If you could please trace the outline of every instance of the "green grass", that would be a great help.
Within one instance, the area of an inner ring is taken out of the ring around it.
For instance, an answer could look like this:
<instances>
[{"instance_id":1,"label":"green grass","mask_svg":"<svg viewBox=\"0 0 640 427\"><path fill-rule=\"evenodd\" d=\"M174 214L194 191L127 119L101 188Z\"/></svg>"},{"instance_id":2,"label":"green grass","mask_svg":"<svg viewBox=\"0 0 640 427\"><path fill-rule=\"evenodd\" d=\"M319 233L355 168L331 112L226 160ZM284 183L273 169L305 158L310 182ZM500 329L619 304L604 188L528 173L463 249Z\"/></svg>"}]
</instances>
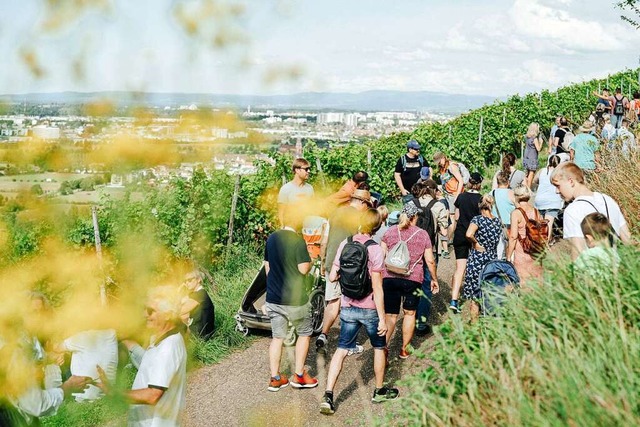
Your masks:
<instances>
[{"instance_id":1,"label":"green grass","mask_svg":"<svg viewBox=\"0 0 640 427\"><path fill-rule=\"evenodd\" d=\"M208 291L214 303L216 314L216 332L210 340L191 339L188 344L189 362L189 370L202 366L217 363L234 351L244 348L253 340L251 336L245 337L235 330L235 322L233 318L240 306L243 295L251 283L261 264L261 259L253 248L235 246L221 263L219 267L211 273L214 284L208 283ZM78 404L74 401L65 402L56 415L41 419L44 427L86 427L100 425L117 426L126 425L127 404L121 400L110 398L95 402ZM117 384L122 389L130 388L135 376L135 369L125 369L119 376Z\"/></svg>"},{"instance_id":2,"label":"green grass","mask_svg":"<svg viewBox=\"0 0 640 427\"><path fill-rule=\"evenodd\" d=\"M461 316L454 316L438 328L435 349L427 355L434 363L420 373L405 380L402 385L405 394L388 419L397 425L449 425L472 426L491 425L574 426L603 426L640 425L640 361L637 356L640 352L640 261L636 247L625 247L620 250L622 259L618 275L608 274L605 281L597 281L586 275L574 274L563 256L555 256L554 264L547 266L544 283L535 286L510 301L499 318L486 318L469 325Z\"/></svg>"}]
</instances>

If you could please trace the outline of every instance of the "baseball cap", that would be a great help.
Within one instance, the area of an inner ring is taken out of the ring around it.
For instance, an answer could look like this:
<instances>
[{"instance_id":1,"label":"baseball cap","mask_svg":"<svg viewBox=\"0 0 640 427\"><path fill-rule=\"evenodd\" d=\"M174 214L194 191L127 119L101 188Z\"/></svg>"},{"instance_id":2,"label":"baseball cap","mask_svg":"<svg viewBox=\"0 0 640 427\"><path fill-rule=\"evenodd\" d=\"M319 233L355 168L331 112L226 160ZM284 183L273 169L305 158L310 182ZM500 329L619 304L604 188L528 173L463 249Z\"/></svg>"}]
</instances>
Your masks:
<instances>
[{"instance_id":1,"label":"baseball cap","mask_svg":"<svg viewBox=\"0 0 640 427\"><path fill-rule=\"evenodd\" d=\"M421 168L420 173L420 177L422 180L426 180L429 179L430 172L430 168L427 166L425 166Z\"/></svg>"},{"instance_id":2,"label":"baseball cap","mask_svg":"<svg viewBox=\"0 0 640 427\"><path fill-rule=\"evenodd\" d=\"M409 149L413 149L420 150L420 144L415 140L410 140L409 142L408 140L407 147Z\"/></svg>"},{"instance_id":3,"label":"baseball cap","mask_svg":"<svg viewBox=\"0 0 640 427\"><path fill-rule=\"evenodd\" d=\"M389 226L398 224L399 220L400 211L396 210L390 213L388 217L387 222Z\"/></svg>"}]
</instances>

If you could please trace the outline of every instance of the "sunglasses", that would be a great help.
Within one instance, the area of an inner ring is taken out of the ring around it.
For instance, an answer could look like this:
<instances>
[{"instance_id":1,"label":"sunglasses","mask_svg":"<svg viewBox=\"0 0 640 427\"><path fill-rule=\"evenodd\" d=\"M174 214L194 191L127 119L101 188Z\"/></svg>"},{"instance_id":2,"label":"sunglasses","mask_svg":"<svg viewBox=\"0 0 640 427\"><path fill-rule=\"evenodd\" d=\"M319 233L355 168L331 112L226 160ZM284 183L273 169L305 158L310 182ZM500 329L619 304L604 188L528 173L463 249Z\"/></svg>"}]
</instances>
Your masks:
<instances>
[{"instance_id":1,"label":"sunglasses","mask_svg":"<svg viewBox=\"0 0 640 427\"><path fill-rule=\"evenodd\" d=\"M309 172L311 168L309 167L299 167L296 169L300 169L303 170L307 172Z\"/></svg>"}]
</instances>

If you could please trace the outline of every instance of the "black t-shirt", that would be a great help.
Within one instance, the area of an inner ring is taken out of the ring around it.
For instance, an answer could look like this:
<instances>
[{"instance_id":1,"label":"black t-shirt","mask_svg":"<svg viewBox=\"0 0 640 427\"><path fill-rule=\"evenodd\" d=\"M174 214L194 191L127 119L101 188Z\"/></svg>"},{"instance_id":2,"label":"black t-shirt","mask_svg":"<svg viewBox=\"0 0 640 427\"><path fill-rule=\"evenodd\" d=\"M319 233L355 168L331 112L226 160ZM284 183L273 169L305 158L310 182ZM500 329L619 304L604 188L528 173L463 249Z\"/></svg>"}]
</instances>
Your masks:
<instances>
[{"instance_id":1,"label":"black t-shirt","mask_svg":"<svg viewBox=\"0 0 640 427\"><path fill-rule=\"evenodd\" d=\"M480 210L478 206L482 199L482 195L474 192L463 192L456 199L454 206L459 209L459 218L454 233L454 239L453 241L454 245L467 245L470 243L466 238L466 232L474 216L480 215Z\"/></svg>"},{"instance_id":2,"label":"black t-shirt","mask_svg":"<svg viewBox=\"0 0 640 427\"><path fill-rule=\"evenodd\" d=\"M336 209L329 219L329 233L326 247L325 260L324 264L327 271L330 271L340 243L348 237L357 233L361 214L357 209L349 205Z\"/></svg>"},{"instance_id":3,"label":"black t-shirt","mask_svg":"<svg viewBox=\"0 0 640 427\"><path fill-rule=\"evenodd\" d=\"M554 137L558 137L558 145L556 149L556 154L566 153L567 152L562 146L567 130L564 128L558 128L555 133Z\"/></svg>"},{"instance_id":4,"label":"black t-shirt","mask_svg":"<svg viewBox=\"0 0 640 427\"><path fill-rule=\"evenodd\" d=\"M414 158L410 158L407 153L404 156L398 159L395 169L395 173L400 173L402 183L405 189L410 192L412 187L420 178L420 171L422 167L421 163L419 161L419 157ZM403 157L406 161L406 167L403 168Z\"/></svg>"},{"instance_id":5,"label":"black t-shirt","mask_svg":"<svg viewBox=\"0 0 640 427\"><path fill-rule=\"evenodd\" d=\"M190 293L188 297L200 303L194 308L190 314L190 316L193 320L189 328L191 333L204 339L210 338L215 329L215 315L214 306L210 298L205 289L199 289L201 290Z\"/></svg>"},{"instance_id":6,"label":"black t-shirt","mask_svg":"<svg viewBox=\"0 0 640 427\"><path fill-rule=\"evenodd\" d=\"M307 303L308 299L304 284L304 276L298 271L298 264L310 262L310 257L305 242L302 237L290 230L281 229L275 232L269 236L266 243L264 260L269 263L269 272L267 276L267 290L266 301L275 304L295 306L301 306Z\"/></svg>"}]
</instances>

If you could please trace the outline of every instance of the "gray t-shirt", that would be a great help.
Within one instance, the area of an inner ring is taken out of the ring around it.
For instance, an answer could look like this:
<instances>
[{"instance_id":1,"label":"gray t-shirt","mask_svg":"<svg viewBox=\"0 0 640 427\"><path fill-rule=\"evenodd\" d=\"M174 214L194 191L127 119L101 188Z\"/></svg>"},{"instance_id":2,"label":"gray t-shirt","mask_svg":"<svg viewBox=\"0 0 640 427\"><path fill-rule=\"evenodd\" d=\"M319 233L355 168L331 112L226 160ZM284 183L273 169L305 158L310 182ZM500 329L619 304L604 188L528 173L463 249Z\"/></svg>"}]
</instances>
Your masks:
<instances>
[{"instance_id":1,"label":"gray t-shirt","mask_svg":"<svg viewBox=\"0 0 640 427\"><path fill-rule=\"evenodd\" d=\"M292 180L283 185L280 190L278 196L278 203L281 204L287 204L285 205L294 204L306 200L311 199L314 195L314 191L313 187L309 183L305 183L301 186L296 185Z\"/></svg>"}]
</instances>

